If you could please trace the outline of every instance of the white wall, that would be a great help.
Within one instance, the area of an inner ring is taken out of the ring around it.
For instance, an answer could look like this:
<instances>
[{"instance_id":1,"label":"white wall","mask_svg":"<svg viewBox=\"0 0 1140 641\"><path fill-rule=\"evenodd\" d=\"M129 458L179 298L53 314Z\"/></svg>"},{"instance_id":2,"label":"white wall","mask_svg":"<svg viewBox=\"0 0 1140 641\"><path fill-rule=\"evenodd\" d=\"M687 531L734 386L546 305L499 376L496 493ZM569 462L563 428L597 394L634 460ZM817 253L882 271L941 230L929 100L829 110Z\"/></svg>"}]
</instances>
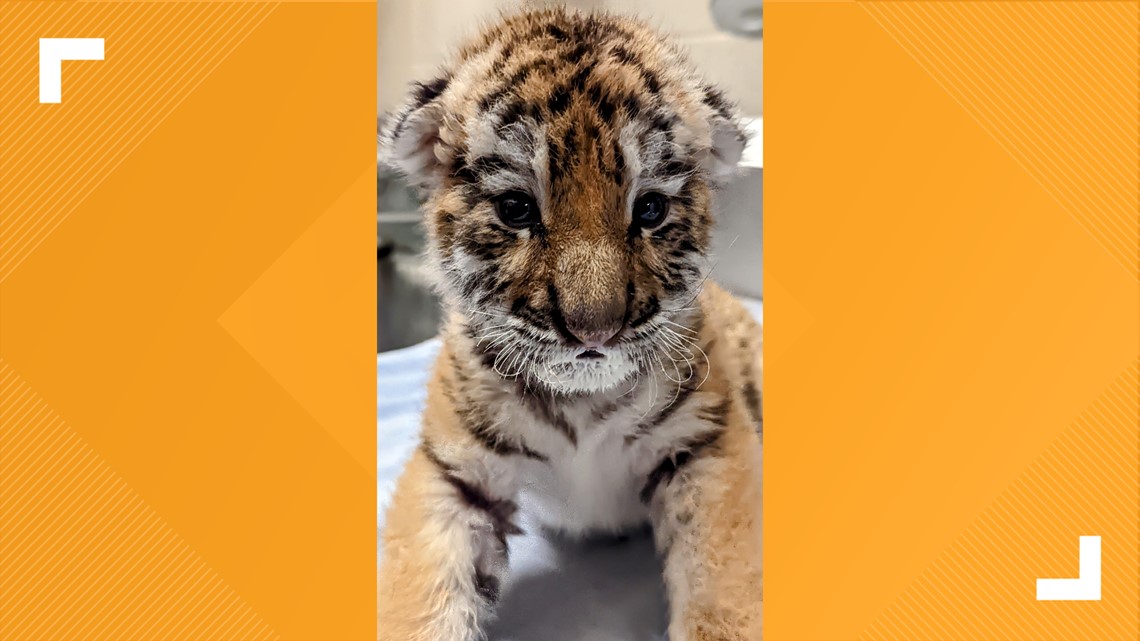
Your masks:
<instances>
[{"instance_id":1,"label":"white wall","mask_svg":"<svg viewBox=\"0 0 1140 641\"><path fill-rule=\"evenodd\" d=\"M478 32L480 23L494 19L499 8L554 4L546 0L378 0L378 104L381 112L391 109L400 103L410 81L431 78L449 50L464 39ZM748 116L762 116L762 41L736 37L717 30L713 22L709 0L568 0L560 4L586 9L597 8L631 14L658 26L675 37L689 51L694 62L709 79L720 84Z\"/></svg>"}]
</instances>

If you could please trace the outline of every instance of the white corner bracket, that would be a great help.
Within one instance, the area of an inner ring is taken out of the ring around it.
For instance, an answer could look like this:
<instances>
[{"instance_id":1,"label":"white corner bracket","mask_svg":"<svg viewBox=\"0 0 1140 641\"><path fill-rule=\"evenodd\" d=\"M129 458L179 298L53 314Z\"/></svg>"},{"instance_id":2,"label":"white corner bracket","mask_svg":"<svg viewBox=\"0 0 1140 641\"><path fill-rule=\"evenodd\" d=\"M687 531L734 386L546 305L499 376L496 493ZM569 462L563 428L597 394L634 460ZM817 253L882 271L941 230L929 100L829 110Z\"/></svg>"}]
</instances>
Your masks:
<instances>
[{"instance_id":1,"label":"white corner bracket","mask_svg":"<svg viewBox=\"0 0 1140 641\"><path fill-rule=\"evenodd\" d=\"M61 102L62 68L62 61L89 60L104 60L104 38L40 38L39 43L39 103L44 104L57 104Z\"/></svg>"},{"instance_id":2,"label":"white corner bracket","mask_svg":"<svg viewBox=\"0 0 1140 641\"><path fill-rule=\"evenodd\" d=\"M1101 597L1101 536L1081 536L1079 540L1079 576L1075 578L1057 579L1053 578L1037 579L1036 586L1036 597L1038 601L1099 601Z\"/></svg>"}]
</instances>

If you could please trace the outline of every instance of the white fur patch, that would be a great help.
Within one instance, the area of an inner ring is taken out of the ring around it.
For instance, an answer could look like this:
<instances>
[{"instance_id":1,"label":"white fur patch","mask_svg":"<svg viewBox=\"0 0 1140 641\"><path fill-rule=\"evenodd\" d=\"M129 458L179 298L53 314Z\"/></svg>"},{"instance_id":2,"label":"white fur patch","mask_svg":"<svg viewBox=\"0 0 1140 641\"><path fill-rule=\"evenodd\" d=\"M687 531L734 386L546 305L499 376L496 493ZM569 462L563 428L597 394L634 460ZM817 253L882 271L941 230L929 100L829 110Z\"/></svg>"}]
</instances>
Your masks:
<instances>
[{"instance_id":1,"label":"white fur patch","mask_svg":"<svg viewBox=\"0 0 1140 641\"><path fill-rule=\"evenodd\" d=\"M640 192L643 167L640 150L639 135L642 126L637 123L631 123L623 128L619 135L619 142L628 174L631 179L631 186L626 197L626 221L630 220L633 204Z\"/></svg>"},{"instance_id":2,"label":"white fur patch","mask_svg":"<svg viewBox=\"0 0 1140 641\"><path fill-rule=\"evenodd\" d=\"M533 195L536 199L541 211L547 212L551 211L552 204L550 200L549 187L549 153L545 127L540 127L533 133L536 144L531 161L531 166L534 174L535 188Z\"/></svg>"},{"instance_id":3,"label":"white fur patch","mask_svg":"<svg viewBox=\"0 0 1140 641\"><path fill-rule=\"evenodd\" d=\"M709 173L715 181L722 181L735 174L745 148L746 140L742 131L736 124L722 120L715 124L712 134L712 148L710 154Z\"/></svg>"}]
</instances>

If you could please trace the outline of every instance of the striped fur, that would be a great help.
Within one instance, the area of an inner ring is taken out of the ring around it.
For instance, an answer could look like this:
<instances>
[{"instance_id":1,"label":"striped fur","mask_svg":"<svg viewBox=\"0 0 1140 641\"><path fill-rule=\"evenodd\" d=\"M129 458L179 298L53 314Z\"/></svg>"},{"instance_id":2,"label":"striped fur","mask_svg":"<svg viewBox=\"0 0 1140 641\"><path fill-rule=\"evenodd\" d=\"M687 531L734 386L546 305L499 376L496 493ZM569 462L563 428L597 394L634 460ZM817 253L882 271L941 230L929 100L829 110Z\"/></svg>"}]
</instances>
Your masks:
<instances>
[{"instance_id":1,"label":"striped fur","mask_svg":"<svg viewBox=\"0 0 1140 641\"><path fill-rule=\"evenodd\" d=\"M507 539L520 503L548 526L578 535L601 531L619 533L651 523L665 562L674 641L758 639L760 627L759 328L737 301L707 280L713 192L731 174L744 143L732 104L693 70L681 52L652 29L626 17L552 9L507 15L461 49L437 76L416 86L381 134L381 158L424 190L429 252L445 307L444 348L430 384L421 446L398 483L384 534L384 560L379 577L380 639L475 641L506 580ZM526 224L514 224L500 207L514 193L534 204ZM650 225L638 217L647 195L667 201L667 213Z\"/></svg>"}]
</instances>

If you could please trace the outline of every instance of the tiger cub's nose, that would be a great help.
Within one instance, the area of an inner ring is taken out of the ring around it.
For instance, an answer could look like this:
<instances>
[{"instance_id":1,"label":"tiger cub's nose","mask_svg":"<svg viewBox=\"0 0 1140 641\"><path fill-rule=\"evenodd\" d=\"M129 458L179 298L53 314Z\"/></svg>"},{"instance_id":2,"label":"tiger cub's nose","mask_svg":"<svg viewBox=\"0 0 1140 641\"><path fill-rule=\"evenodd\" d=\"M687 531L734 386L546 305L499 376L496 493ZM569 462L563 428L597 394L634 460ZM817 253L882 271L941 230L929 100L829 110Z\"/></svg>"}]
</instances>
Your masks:
<instances>
[{"instance_id":1,"label":"tiger cub's nose","mask_svg":"<svg viewBox=\"0 0 1140 641\"><path fill-rule=\"evenodd\" d=\"M615 338L621 333L622 327L618 326L609 329L587 333L572 332L575 337L587 350L595 350L610 345Z\"/></svg>"},{"instance_id":2,"label":"tiger cub's nose","mask_svg":"<svg viewBox=\"0 0 1140 641\"><path fill-rule=\"evenodd\" d=\"M566 316L566 326L571 336L587 350L595 350L612 345L615 339L619 337L624 328L626 305L625 296L615 296L602 305L595 305L570 311Z\"/></svg>"}]
</instances>

